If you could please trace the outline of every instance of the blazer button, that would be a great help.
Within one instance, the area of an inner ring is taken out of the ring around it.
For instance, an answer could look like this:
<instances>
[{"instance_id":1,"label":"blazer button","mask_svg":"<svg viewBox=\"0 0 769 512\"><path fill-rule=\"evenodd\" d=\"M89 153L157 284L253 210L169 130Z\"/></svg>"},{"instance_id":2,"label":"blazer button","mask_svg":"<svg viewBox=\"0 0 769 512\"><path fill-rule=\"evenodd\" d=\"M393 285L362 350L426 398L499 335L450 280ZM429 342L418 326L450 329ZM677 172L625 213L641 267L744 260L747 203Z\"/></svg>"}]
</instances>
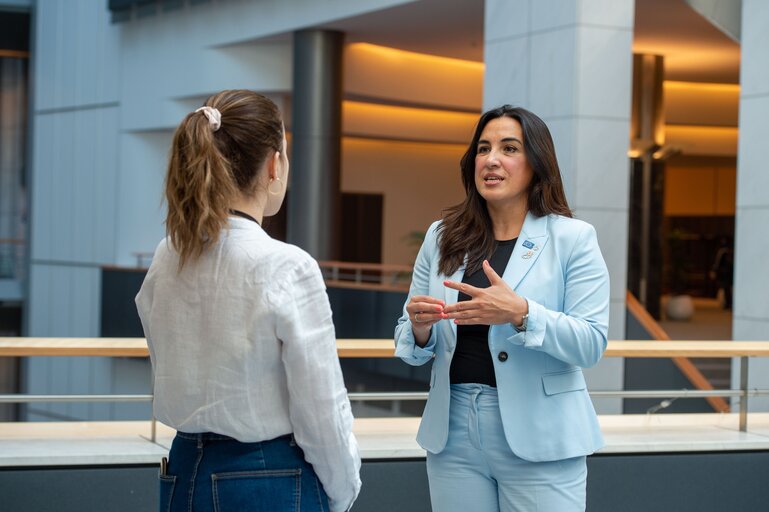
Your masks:
<instances>
[{"instance_id":1,"label":"blazer button","mask_svg":"<svg viewBox=\"0 0 769 512\"><path fill-rule=\"evenodd\" d=\"M498 359L500 362L504 362L508 359L508 355L507 353L503 351L498 354Z\"/></svg>"}]
</instances>

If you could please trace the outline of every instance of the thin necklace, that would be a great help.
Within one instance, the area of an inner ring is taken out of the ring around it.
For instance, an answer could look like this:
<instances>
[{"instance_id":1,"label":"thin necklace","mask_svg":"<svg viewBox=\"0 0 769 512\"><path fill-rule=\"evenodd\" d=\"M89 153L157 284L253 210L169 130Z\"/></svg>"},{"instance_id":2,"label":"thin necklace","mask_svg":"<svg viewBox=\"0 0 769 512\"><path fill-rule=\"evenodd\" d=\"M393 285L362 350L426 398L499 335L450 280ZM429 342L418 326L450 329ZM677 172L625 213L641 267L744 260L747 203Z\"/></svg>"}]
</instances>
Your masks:
<instances>
[{"instance_id":1,"label":"thin necklace","mask_svg":"<svg viewBox=\"0 0 769 512\"><path fill-rule=\"evenodd\" d=\"M260 224L255 218L248 214L238 210L232 209L230 209L229 212L230 214L244 218L248 220L252 221L258 225L260 225Z\"/></svg>"}]
</instances>

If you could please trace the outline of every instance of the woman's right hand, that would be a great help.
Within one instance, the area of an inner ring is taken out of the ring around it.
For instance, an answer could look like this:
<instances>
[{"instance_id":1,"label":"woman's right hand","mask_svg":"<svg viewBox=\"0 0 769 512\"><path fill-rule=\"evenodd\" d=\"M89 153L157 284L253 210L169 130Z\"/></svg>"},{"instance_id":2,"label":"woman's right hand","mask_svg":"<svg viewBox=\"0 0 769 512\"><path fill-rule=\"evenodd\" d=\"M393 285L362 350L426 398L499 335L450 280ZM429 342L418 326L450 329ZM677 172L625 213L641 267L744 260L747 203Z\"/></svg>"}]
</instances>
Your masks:
<instances>
[{"instance_id":1,"label":"woman's right hand","mask_svg":"<svg viewBox=\"0 0 769 512\"><path fill-rule=\"evenodd\" d=\"M412 330L417 344L421 347L425 346L429 339L432 326L440 320L448 318L447 314L443 312L445 302L430 296L420 295L416 295L411 298L406 306L406 310L412 325Z\"/></svg>"}]
</instances>

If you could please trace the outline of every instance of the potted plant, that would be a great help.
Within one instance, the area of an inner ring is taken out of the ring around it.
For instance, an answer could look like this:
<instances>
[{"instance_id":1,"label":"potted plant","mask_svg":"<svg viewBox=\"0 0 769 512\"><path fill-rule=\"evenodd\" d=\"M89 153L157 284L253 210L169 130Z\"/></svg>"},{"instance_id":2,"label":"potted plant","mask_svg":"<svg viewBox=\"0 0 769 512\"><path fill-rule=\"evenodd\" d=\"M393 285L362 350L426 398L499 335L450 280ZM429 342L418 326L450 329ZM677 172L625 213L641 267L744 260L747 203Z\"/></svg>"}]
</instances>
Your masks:
<instances>
[{"instance_id":1,"label":"potted plant","mask_svg":"<svg viewBox=\"0 0 769 512\"><path fill-rule=\"evenodd\" d=\"M687 256L685 246L686 233L680 229L673 229L668 237L668 244L669 250L671 287L672 293L666 305L665 311L668 319L680 321L686 321L690 320L694 312L694 304L691 296L687 293L685 277L685 265Z\"/></svg>"}]
</instances>

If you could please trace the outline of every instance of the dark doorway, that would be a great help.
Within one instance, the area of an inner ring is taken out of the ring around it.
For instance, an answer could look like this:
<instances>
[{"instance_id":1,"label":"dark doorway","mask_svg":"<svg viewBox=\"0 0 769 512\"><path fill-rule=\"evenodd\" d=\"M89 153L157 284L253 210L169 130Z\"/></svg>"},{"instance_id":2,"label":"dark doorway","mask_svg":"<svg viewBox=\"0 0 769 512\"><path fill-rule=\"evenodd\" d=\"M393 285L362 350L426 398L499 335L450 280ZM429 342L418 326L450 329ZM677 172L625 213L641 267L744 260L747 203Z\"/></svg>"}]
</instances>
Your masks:
<instances>
[{"instance_id":1,"label":"dark doorway","mask_svg":"<svg viewBox=\"0 0 769 512\"><path fill-rule=\"evenodd\" d=\"M341 261L350 262L380 263L382 258L383 194L342 193L342 221L340 257ZM286 241L287 223L287 204L291 199L288 191L283 206L277 214L264 220L264 228L271 237L282 241Z\"/></svg>"},{"instance_id":2,"label":"dark doorway","mask_svg":"<svg viewBox=\"0 0 769 512\"><path fill-rule=\"evenodd\" d=\"M342 261L351 262L381 263L382 239L383 196L379 194L365 194L343 193L342 198L342 226L341 249L340 253Z\"/></svg>"}]
</instances>

